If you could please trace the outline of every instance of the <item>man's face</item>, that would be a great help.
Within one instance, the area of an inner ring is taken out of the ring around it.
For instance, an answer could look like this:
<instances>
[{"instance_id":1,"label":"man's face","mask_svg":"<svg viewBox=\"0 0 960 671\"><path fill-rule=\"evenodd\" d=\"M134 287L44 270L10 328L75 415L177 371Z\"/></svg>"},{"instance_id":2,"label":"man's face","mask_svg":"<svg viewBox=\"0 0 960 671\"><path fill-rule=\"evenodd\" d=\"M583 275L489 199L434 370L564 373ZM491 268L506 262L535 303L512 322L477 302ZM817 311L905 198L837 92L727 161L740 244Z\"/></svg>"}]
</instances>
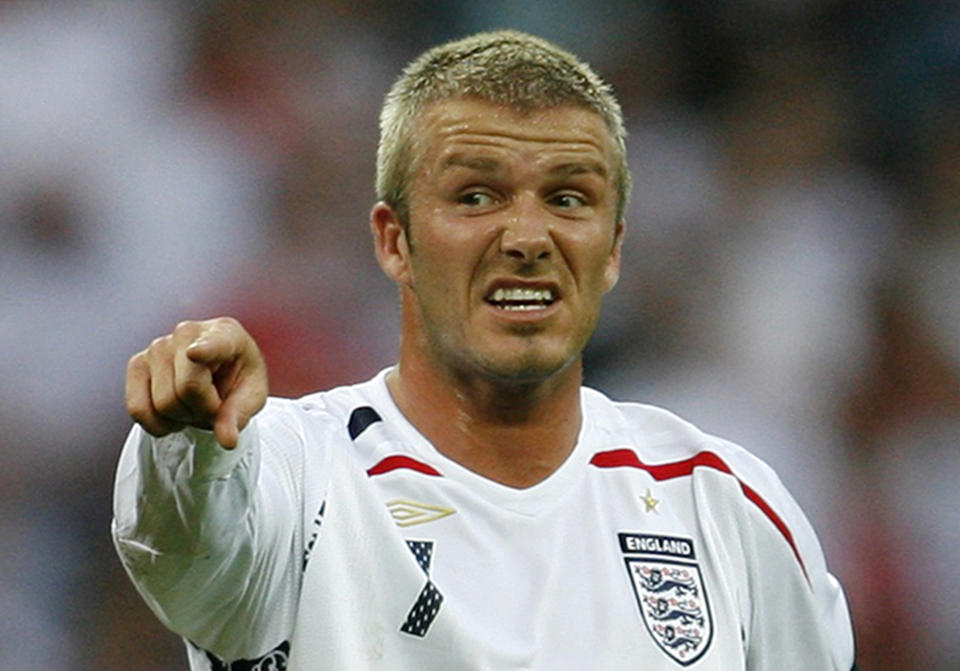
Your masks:
<instances>
[{"instance_id":1,"label":"man's face","mask_svg":"<svg viewBox=\"0 0 960 671\"><path fill-rule=\"evenodd\" d=\"M568 106L525 113L479 100L450 100L430 105L420 117L416 161L408 192L409 223L387 272L403 286L404 338L421 355L459 376L477 374L502 381L533 382L546 379L578 359L596 325L602 297L618 279L622 228L615 220L616 202L614 144L601 117L586 109Z\"/></svg>"}]
</instances>

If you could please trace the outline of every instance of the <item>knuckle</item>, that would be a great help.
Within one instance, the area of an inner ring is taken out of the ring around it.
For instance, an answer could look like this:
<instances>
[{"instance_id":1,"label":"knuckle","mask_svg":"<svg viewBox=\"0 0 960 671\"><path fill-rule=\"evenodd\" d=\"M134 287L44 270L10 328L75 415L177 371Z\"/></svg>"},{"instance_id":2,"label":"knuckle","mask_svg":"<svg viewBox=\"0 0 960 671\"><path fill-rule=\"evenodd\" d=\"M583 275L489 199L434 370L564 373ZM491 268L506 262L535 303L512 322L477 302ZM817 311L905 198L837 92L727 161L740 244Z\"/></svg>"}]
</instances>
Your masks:
<instances>
[{"instance_id":1,"label":"knuckle","mask_svg":"<svg viewBox=\"0 0 960 671\"><path fill-rule=\"evenodd\" d=\"M222 316L213 320L212 329L227 334L233 339L246 333L239 321L233 317L229 316Z\"/></svg>"},{"instance_id":2,"label":"knuckle","mask_svg":"<svg viewBox=\"0 0 960 671\"><path fill-rule=\"evenodd\" d=\"M238 320L232 316L224 315L211 320L214 328L218 330L222 330L229 333L241 332L245 332L242 326Z\"/></svg>"},{"instance_id":3,"label":"knuckle","mask_svg":"<svg viewBox=\"0 0 960 671\"><path fill-rule=\"evenodd\" d=\"M169 344L171 339L169 335L165 335L154 338L145 352L148 356L151 355L155 356L161 353L166 352L169 348Z\"/></svg>"},{"instance_id":4,"label":"knuckle","mask_svg":"<svg viewBox=\"0 0 960 671\"><path fill-rule=\"evenodd\" d=\"M139 351L128 359L126 369L128 375L139 372L147 366L146 357L146 351Z\"/></svg>"},{"instance_id":5,"label":"knuckle","mask_svg":"<svg viewBox=\"0 0 960 671\"><path fill-rule=\"evenodd\" d=\"M186 320L177 323L172 332L171 337L178 342L185 342L193 340L202 330L202 323L195 321Z\"/></svg>"},{"instance_id":6,"label":"knuckle","mask_svg":"<svg viewBox=\"0 0 960 671\"><path fill-rule=\"evenodd\" d=\"M172 332L178 334L187 333L194 333L199 329L200 325L198 322L190 320L184 320L177 323Z\"/></svg>"}]
</instances>

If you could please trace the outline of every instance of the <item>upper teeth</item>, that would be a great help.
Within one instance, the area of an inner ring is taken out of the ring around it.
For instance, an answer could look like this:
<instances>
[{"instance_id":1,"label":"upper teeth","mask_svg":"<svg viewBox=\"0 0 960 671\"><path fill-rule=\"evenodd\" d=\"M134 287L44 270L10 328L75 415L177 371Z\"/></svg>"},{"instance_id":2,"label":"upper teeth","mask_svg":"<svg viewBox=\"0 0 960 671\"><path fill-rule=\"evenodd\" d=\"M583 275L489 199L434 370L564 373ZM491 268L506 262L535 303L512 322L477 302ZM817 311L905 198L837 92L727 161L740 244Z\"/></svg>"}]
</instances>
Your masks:
<instances>
[{"instance_id":1,"label":"upper teeth","mask_svg":"<svg viewBox=\"0 0 960 671\"><path fill-rule=\"evenodd\" d=\"M553 300L552 291L548 289L534 288L498 288L494 292L491 298L494 302L511 301L523 301L527 302L534 301L549 301Z\"/></svg>"}]
</instances>

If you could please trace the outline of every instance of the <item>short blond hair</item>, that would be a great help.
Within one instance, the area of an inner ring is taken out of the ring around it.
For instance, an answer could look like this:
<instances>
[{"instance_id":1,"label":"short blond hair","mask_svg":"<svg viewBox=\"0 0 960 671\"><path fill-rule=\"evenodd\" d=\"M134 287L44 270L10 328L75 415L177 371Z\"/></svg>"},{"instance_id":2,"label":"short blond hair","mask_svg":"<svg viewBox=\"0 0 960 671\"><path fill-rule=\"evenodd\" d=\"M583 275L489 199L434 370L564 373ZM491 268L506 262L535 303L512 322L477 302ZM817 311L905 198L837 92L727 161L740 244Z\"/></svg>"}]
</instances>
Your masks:
<instances>
[{"instance_id":1,"label":"short blond hair","mask_svg":"<svg viewBox=\"0 0 960 671\"><path fill-rule=\"evenodd\" d=\"M377 198L392 206L406 226L409 214L408 189L415 157L413 151L417 119L427 105L441 100L470 98L510 106L522 111L554 108L563 105L576 105L592 110L602 117L613 139L616 153L615 180L617 191L617 222L622 219L629 198L630 178L626 154L626 133L621 109L610 87L584 62L572 54L540 38L516 31L504 30L477 34L431 48L409 64L387 94L380 116L380 139L378 147L376 184Z\"/></svg>"}]
</instances>

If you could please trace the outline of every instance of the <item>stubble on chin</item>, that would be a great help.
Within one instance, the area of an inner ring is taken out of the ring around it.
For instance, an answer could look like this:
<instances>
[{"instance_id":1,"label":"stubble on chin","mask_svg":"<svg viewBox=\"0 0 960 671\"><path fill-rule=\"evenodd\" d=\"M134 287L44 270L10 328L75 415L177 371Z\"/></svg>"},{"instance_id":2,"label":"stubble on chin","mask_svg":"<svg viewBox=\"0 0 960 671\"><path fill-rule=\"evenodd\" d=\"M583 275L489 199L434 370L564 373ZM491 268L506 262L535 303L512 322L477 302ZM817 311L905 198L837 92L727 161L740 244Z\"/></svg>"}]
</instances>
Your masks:
<instances>
[{"instance_id":1,"label":"stubble on chin","mask_svg":"<svg viewBox=\"0 0 960 671\"><path fill-rule=\"evenodd\" d=\"M499 388L505 393L515 389L521 393L525 390L542 385L571 367L580 357L579 350L564 354L551 353L529 336L521 337L524 341L518 348L515 342L491 352L460 352L461 356L450 362L455 377L464 382L470 379L480 380Z\"/></svg>"}]
</instances>

